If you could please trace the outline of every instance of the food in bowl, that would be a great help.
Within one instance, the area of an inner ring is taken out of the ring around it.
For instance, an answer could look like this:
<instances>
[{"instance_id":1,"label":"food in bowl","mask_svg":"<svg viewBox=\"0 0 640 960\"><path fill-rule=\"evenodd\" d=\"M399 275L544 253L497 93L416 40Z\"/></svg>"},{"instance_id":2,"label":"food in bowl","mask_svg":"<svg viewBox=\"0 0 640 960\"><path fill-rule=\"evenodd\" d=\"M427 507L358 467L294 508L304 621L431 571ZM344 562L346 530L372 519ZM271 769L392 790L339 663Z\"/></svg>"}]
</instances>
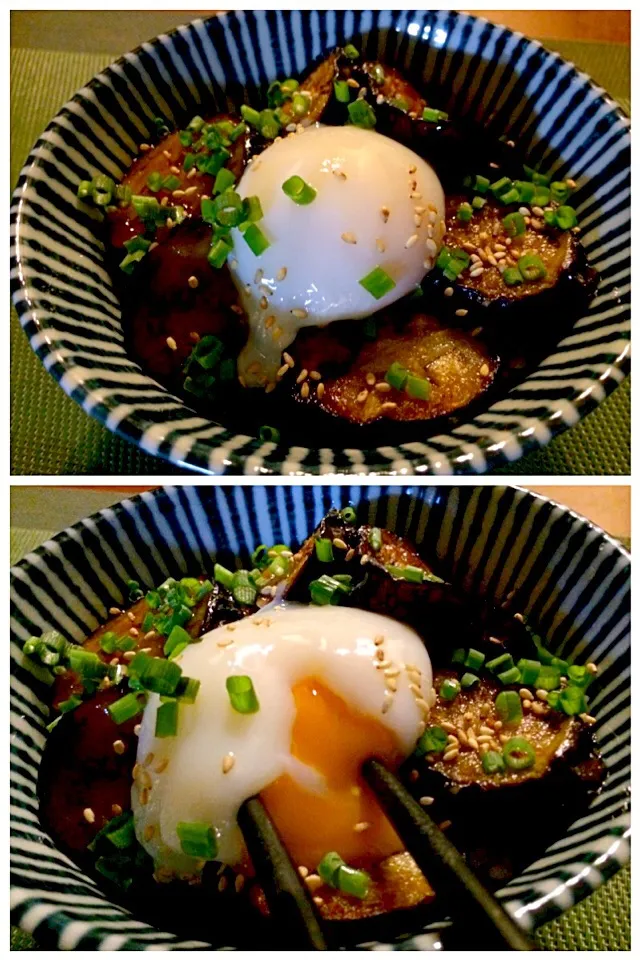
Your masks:
<instances>
[{"instance_id":1,"label":"food in bowl","mask_svg":"<svg viewBox=\"0 0 640 960\"><path fill-rule=\"evenodd\" d=\"M353 509L330 513L297 553L283 545L256 548L250 569L232 570L215 563L212 580L203 575L168 581L146 592L131 582L131 608L110 610L112 617L80 647L56 633L26 641L25 653L55 673L55 710L38 782L42 821L58 845L140 916L196 935L229 930L235 941L260 929L266 908L236 823L237 810L246 798L259 793L325 920L338 923L388 918L398 911L438 909L438 895L408 855L360 774L361 763L373 754L384 760L428 809L488 884L502 884L565 832L603 782L604 770L591 735L587 688L598 667L567 662L551 654L516 610L491 607L444 581L411 543L386 530L358 524ZM541 807L553 808L553 818L540 818Z\"/></svg>"},{"instance_id":2,"label":"food in bowl","mask_svg":"<svg viewBox=\"0 0 640 960\"><path fill-rule=\"evenodd\" d=\"M257 98L234 114L187 118L183 129L171 132L159 117L157 142L145 144L120 185L103 176L80 183L79 200L106 209L109 250L131 349L143 368L203 413L235 429L262 431L262 439L305 438L312 431L317 443L375 444L389 435L409 439L486 405L532 370L582 313L596 289L596 273L586 263L571 195L577 185L571 179L559 181L529 166L515 144L435 108L394 68L364 59L352 44L331 54L304 80L290 78L270 84L264 103Z\"/></svg>"}]
</instances>

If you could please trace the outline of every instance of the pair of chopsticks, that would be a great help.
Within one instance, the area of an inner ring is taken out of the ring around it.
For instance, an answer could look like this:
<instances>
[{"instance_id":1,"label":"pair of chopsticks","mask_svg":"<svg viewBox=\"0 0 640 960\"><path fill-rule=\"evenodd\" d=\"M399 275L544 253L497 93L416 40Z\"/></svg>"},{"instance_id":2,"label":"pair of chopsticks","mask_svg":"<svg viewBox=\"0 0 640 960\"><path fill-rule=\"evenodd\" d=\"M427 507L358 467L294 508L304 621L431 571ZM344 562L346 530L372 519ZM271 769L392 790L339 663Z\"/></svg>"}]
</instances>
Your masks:
<instances>
[{"instance_id":1,"label":"pair of chopsticks","mask_svg":"<svg viewBox=\"0 0 640 960\"><path fill-rule=\"evenodd\" d=\"M412 857L446 902L454 923L460 925L472 940L475 949L532 950L536 947L468 866L457 849L396 777L378 760L370 759L363 765L363 774ZM280 836L260 800L255 797L246 801L240 809L238 821L272 917L278 928L280 945L284 949L328 950L338 948L339 944L329 944L320 917L307 888L290 858Z\"/></svg>"}]
</instances>

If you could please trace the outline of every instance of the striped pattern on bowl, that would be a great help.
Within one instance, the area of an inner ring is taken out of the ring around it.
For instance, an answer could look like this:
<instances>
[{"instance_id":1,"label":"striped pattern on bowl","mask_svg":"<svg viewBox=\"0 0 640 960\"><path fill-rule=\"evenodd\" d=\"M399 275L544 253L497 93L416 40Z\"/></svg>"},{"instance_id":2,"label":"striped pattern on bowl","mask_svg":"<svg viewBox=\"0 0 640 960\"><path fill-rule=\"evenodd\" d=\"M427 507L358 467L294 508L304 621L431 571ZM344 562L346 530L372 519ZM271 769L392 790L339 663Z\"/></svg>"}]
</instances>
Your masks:
<instances>
[{"instance_id":1,"label":"striped pattern on bowl","mask_svg":"<svg viewBox=\"0 0 640 960\"><path fill-rule=\"evenodd\" d=\"M443 570L468 591L501 601L513 592L516 606L531 617L551 648L563 656L599 664L590 710L597 719L595 730L608 775L601 792L565 835L498 894L521 925L531 928L562 912L610 877L629 858L630 708L629 557L611 538L576 515L544 499L515 488L262 487L168 488L127 500L69 528L24 558L12 571L11 610L11 900L14 922L36 935L45 947L59 949L185 949L209 946L199 942L189 942L145 924L114 903L58 849L41 826L38 817L37 773L45 740L49 690L37 668L20 653L26 637L54 627L79 642L108 616L109 607L123 604L130 578L148 588L166 578L212 570L215 558L228 565L236 555L246 562L258 543L301 543L331 506L355 505L360 521L385 526L435 549ZM366 948L425 949L433 942L430 932L411 929L390 944L366 944Z\"/></svg>"},{"instance_id":2,"label":"striped pattern on bowl","mask_svg":"<svg viewBox=\"0 0 640 960\"><path fill-rule=\"evenodd\" d=\"M14 301L27 336L48 371L87 412L147 452L204 473L288 474L371 473L394 475L480 472L517 459L575 422L609 394L628 371L630 194L628 121L603 90L561 58L520 35L470 16L445 11L395 12L238 12L194 23L139 47L100 73L63 108L33 148L15 191L12 210L13 249L11 278ZM353 37L368 53L405 70L420 83L437 82L448 110L518 140L532 159L559 178L573 177L578 184L575 201L583 231L582 242L600 277L599 291L590 308L548 358L509 394L449 432L419 441L362 450L286 446L235 433L199 415L145 374L126 352L118 302L105 266L100 214L77 204L77 183L101 172L120 179L154 128L153 117L162 115L171 126L207 108L224 109L243 101L246 89L263 88L274 77L299 73L335 45Z\"/></svg>"}]
</instances>

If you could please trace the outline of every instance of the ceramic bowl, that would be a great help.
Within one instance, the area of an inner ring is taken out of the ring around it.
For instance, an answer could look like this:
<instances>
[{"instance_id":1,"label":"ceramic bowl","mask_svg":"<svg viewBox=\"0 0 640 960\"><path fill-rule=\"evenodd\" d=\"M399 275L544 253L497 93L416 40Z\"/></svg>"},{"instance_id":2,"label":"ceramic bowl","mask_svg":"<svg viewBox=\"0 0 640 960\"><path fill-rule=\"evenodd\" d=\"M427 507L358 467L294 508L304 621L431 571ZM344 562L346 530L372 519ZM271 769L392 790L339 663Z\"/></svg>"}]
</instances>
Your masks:
<instances>
[{"instance_id":1,"label":"ceramic bowl","mask_svg":"<svg viewBox=\"0 0 640 960\"><path fill-rule=\"evenodd\" d=\"M355 505L360 521L385 526L435 550L442 570L465 590L501 602L510 594L561 657L597 662L600 668L592 687L591 713L596 717L595 733L608 774L601 792L562 837L499 892L501 900L519 923L529 930L564 911L600 885L629 859L630 709L629 556L615 541L577 515L547 500L515 488L495 487L219 487L197 487L155 490L102 511L50 539L13 568L11 602L11 899L13 920L49 949L152 949L233 948L234 944L184 941L167 930L155 929L112 901L56 845L40 824L37 780L49 714L50 687L21 651L24 639L54 627L78 642L108 618L108 608L124 604L130 578L148 588L164 579L213 570L214 557L227 565L238 555L246 563L258 543L301 543L331 506ZM424 949L434 944L432 928L416 929L384 931L385 941L362 944L371 949Z\"/></svg>"},{"instance_id":2,"label":"ceramic bowl","mask_svg":"<svg viewBox=\"0 0 640 960\"><path fill-rule=\"evenodd\" d=\"M629 325L629 123L616 104L584 74L534 41L475 17L446 11L396 12L275 11L234 13L193 23L143 45L101 72L63 107L33 148L14 194L12 276L14 302L33 349L64 390L98 420L145 451L199 472L265 474L379 473L388 475L478 473L515 460L577 421L608 395L627 373ZM278 76L298 74L335 45L353 39L370 54L403 69L420 84L437 83L446 109L516 139L533 161L560 178L573 177L579 186L572 202L577 206L585 250L601 277L598 293L590 308L539 367L501 399L440 434L396 445L392 424L387 447L352 449L275 444L232 432L198 414L145 373L126 351L119 304L105 267L101 215L76 201L77 184L101 172L120 179L154 129L153 118L161 115L171 127L206 109L227 109Z\"/></svg>"}]
</instances>

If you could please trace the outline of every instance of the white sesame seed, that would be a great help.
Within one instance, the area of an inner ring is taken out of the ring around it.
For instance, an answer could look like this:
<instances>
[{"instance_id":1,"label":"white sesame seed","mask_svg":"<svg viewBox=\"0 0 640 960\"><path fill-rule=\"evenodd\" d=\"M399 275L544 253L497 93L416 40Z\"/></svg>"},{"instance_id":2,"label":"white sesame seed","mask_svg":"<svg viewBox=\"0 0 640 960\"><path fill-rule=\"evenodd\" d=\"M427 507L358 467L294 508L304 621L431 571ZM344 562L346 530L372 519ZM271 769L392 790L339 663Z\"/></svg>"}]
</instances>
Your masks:
<instances>
[{"instance_id":1,"label":"white sesame seed","mask_svg":"<svg viewBox=\"0 0 640 960\"><path fill-rule=\"evenodd\" d=\"M83 817L89 824L93 824L95 821L95 814L92 808L87 807L83 811Z\"/></svg>"},{"instance_id":2,"label":"white sesame seed","mask_svg":"<svg viewBox=\"0 0 640 960\"><path fill-rule=\"evenodd\" d=\"M390 384L385 381L380 381L375 384L375 390L380 393L384 393L388 392L392 389Z\"/></svg>"},{"instance_id":3,"label":"white sesame seed","mask_svg":"<svg viewBox=\"0 0 640 960\"><path fill-rule=\"evenodd\" d=\"M347 177L347 175L344 171L337 169L333 169L332 172L335 177L343 181L346 181Z\"/></svg>"},{"instance_id":4,"label":"white sesame seed","mask_svg":"<svg viewBox=\"0 0 640 960\"><path fill-rule=\"evenodd\" d=\"M444 295L445 297L449 297L453 296L454 292L454 291L453 287L446 287L444 291Z\"/></svg>"},{"instance_id":5,"label":"white sesame seed","mask_svg":"<svg viewBox=\"0 0 640 960\"><path fill-rule=\"evenodd\" d=\"M481 365L480 370L480 375L482 376L486 376L489 374L490 370L489 371L489 367L486 363Z\"/></svg>"},{"instance_id":6,"label":"white sesame seed","mask_svg":"<svg viewBox=\"0 0 640 960\"><path fill-rule=\"evenodd\" d=\"M424 806L428 806L432 805L435 801L434 797L430 796L424 796L419 799L420 805Z\"/></svg>"},{"instance_id":7,"label":"white sesame seed","mask_svg":"<svg viewBox=\"0 0 640 960\"><path fill-rule=\"evenodd\" d=\"M310 390L308 382L304 382L301 387L300 394L303 399L307 399L309 396Z\"/></svg>"},{"instance_id":8,"label":"white sesame seed","mask_svg":"<svg viewBox=\"0 0 640 960\"><path fill-rule=\"evenodd\" d=\"M430 238L426 240L425 246L427 251L433 256L435 256L437 252L437 245L433 239Z\"/></svg>"},{"instance_id":9,"label":"white sesame seed","mask_svg":"<svg viewBox=\"0 0 640 960\"><path fill-rule=\"evenodd\" d=\"M568 178L565 181L566 185L571 189L575 189L577 185L575 180Z\"/></svg>"},{"instance_id":10,"label":"white sesame seed","mask_svg":"<svg viewBox=\"0 0 640 960\"><path fill-rule=\"evenodd\" d=\"M223 774L227 774L233 767L235 763L235 758L233 753L229 753L225 755L222 761L222 770Z\"/></svg>"},{"instance_id":11,"label":"white sesame seed","mask_svg":"<svg viewBox=\"0 0 640 960\"><path fill-rule=\"evenodd\" d=\"M354 832L361 833L369 829L370 823L362 821L355 824L353 828Z\"/></svg>"},{"instance_id":12,"label":"white sesame seed","mask_svg":"<svg viewBox=\"0 0 640 960\"><path fill-rule=\"evenodd\" d=\"M467 316L469 310L465 309L459 309L455 311L455 315L459 317L463 317Z\"/></svg>"},{"instance_id":13,"label":"white sesame seed","mask_svg":"<svg viewBox=\"0 0 640 960\"><path fill-rule=\"evenodd\" d=\"M282 355L283 359L287 365L291 368L293 368L295 364L293 359L290 354L285 351Z\"/></svg>"},{"instance_id":14,"label":"white sesame seed","mask_svg":"<svg viewBox=\"0 0 640 960\"><path fill-rule=\"evenodd\" d=\"M405 249L409 249L410 248L416 243L418 239L418 235L416 234L412 234L407 240L405 243Z\"/></svg>"},{"instance_id":15,"label":"white sesame seed","mask_svg":"<svg viewBox=\"0 0 640 960\"><path fill-rule=\"evenodd\" d=\"M110 607L108 613L114 616L120 615L122 612L120 608L113 606L115 607Z\"/></svg>"},{"instance_id":16,"label":"white sesame seed","mask_svg":"<svg viewBox=\"0 0 640 960\"><path fill-rule=\"evenodd\" d=\"M469 272L469 277L473 279L480 277L484 272L484 266L478 266Z\"/></svg>"},{"instance_id":17,"label":"white sesame seed","mask_svg":"<svg viewBox=\"0 0 640 960\"><path fill-rule=\"evenodd\" d=\"M384 253L386 250L386 246L385 241L381 238L377 238L376 241L376 246L379 252Z\"/></svg>"},{"instance_id":18,"label":"white sesame seed","mask_svg":"<svg viewBox=\"0 0 640 960\"><path fill-rule=\"evenodd\" d=\"M287 267L282 266L278 271L276 275L276 280L280 281L284 280L287 274Z\"/></svg>"},{"instance_id":19,"label":"white sesame seed","mask_svg":"<svg viewBox=\"0 0 640 960\"><path fill-rule=\"evenodd\" d=\"M390 215L390 211L388 207L382 205L381 210L381 214L382 218L385 223L388 221Z\"/></svg>"},{"instance_id":20,"label":"white sesame seed","mask_svg":"<svg viewBox=\"0 0 640 960\"><path fill-rule=\"evenodd\" d=\"M307 318L308 314L307 310L303 308L295 308L291 310L291 314L295 317L299 319L303 319Z\"/></svg>"},{"instance_id":21,"label":"white sesame seed","mask_svg":"<svg viewBox=\"0 0 640 960\"><path fill-rule=\"evenodd\" d=\"M197 277L195 275L191 275L188 279L188 284L192 289L196 289L199 285L199 281Z\"/></svg>"},{"instance_id":22,"label":"white sesame seed","mask_svg":"<svg viewBox=\"0 0 640 960\"><path fill-rule=\"evenodd\" d=\"M185 195L185 190L183 189L176 189L172 191L172 197L179 198Z\"/></svg>"},{"instance_id":23,"label":"white sesame seed","mask_svg":"<svg viewBox=\"0 0 640 960\"><path fill-rule=\"evenodd\" d=\"M176 351L177 349L177 344L174 338L170 336L166 338L166 344L172 351Z\"/></svg>"},{"instance_id":24,"label":"white sesame seed","mask_svg":"<svg viewBox=\"0 0 640 960\"><path fill-rule=\"evenodd\" d=\"M116 754L121 755L125 752L125 743L121 740L117 740L113 742L113 749Z\"/></svg>"},{"instance_id":25,"label":"white sesame seed","mask_svg":"<svg viewBox=\"0 0 640 960\"><path fill-rule=\"evenodd\" d=\"M325 384L321 382L319 382L317 388L316 393L318 398L321 399L323 396L325 392Z\"/></svg>"},{"instance_id":26,"label":"white sesame seed","mask_svg":"<svg viewBox=\"0 0 640 960\"><path fill-rule=\"evenodd\" d=\"M139 148L140 152L145 152L150 150L151 149L151 145L147 143L141 143L140 145L139 143Z\"/></svg>"},{"instance_id":27,"label":"white sesame seed","mask_svg":"<svg viewBox=\"0 0 640 960\"><path fill-rule=\"evenodd\" d=\"M446 751L443 756L443 760L446 762L450 762L454 760L458 757L459 753L459 749L457 747L453 747Z\"/></svg>"},{"instance_id":28,"label":"white sesame seed","mask_svg":"<svg viewBox=\"0 0 640 960\"><path fill-rule=\"evenodd\" d=\"M596 723L596 718L588 714L584 713L579 715L581 720L586 724L591 725Z\"/></svg>"},{"instance_id":29,"label":"white sesame seed","mask_svg":"<svg viewBox=\"0 0 640 960\"><path fill-rule=\"evenodd\" d=\"M306 379L308 375L308 372L306 368L301 371L296 380L296 383L299 384L303 383Z\"/></svg>"},{"instance_id":30,"label":"white sesame seed","mask_svg":"<svg viewBox=\"0 0 640 960\"><path fill-rule=\"evenodd\" d=\"M341 239L345 242L349 244L357 244L357 239L353 233L349 232L345 232L341 234Z\"/></svg>"},{"instance_id":31,"label":"white sesame seed","mask_svg":"<svg viewBox=\"0 0 640 960\"><path fill-rule=\"evenodd\" d=\"M365 389L359 392L356 398L356 402L360 403L364 403L369 395L369 391Z\"/></svg>"}]
</instances>

